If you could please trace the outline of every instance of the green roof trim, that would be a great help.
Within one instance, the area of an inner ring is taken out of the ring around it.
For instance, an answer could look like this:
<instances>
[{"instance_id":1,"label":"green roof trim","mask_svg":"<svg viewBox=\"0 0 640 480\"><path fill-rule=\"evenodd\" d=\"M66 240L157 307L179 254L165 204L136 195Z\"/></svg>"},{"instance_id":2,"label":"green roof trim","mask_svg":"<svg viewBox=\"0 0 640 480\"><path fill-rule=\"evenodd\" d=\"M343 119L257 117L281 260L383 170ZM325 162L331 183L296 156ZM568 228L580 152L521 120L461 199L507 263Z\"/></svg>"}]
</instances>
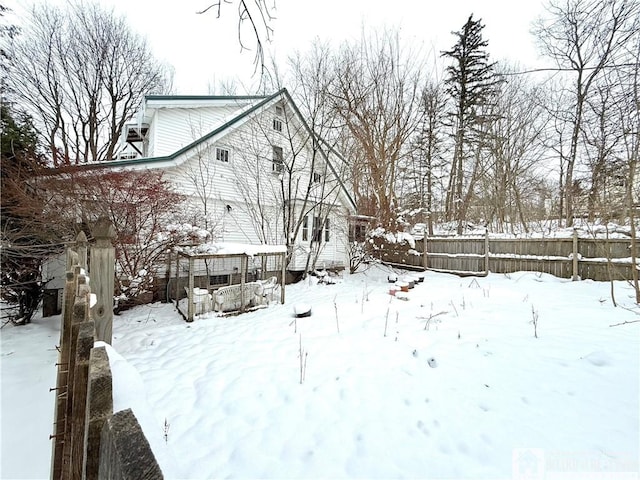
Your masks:
<instances>
[{"instance_id":1,"label":"green roof trim","mask_svg":"<svg viewBox=\"0 0 640 480\"><path fill-rule=\"evenodd\" d=\"M180 101L203 100L228 100L232 101L253 100L259 100L269 98L271 95L259 95L229 96L207 95L146 95L144 100L176 100Z\"/></svg>"},{"instance_id":2,"label":"green roof trim","mask_svg":"<svg viewBox=\"0 0 640 480\"><path fill-rule=\"evenodd\" d=\"M181 155L194 148L232 126L262 107L287 91L283 89L267 97L262 96L252 97L261 101L224 124L205 135L168 156L156 157L148 157L125 160L118 160L106 161L89 164L85 164L84 168L89 169L110 168L142 165L159 163L165 161L170 161L174 160ZM180 97L170 96L163 96L169 99L174 99ZM239 97L222 97L221 98L231 99Z\"/></svg>"}]
</instances>

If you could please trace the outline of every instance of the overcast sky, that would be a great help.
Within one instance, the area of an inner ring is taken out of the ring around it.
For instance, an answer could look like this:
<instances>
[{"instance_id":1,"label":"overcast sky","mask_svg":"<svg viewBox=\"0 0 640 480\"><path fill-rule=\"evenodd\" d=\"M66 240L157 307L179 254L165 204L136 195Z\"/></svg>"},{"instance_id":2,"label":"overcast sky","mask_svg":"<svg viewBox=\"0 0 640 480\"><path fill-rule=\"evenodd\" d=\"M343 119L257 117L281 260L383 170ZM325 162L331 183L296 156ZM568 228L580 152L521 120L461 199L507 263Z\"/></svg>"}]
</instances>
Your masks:
<instances>
[{"instance_id":1,"label":"overcast sky","mask_svg":"<svg viewBox=\"0 0 640 480\"><path fill-rule=\"evenodd\" d=\"M275 56L283 70L286 57L296 50L306 50L315 37L332 41L337 45L344 39L359 37L362 29L399 28L402 39L421 49L427 56L451 48L456 41L451 32L460 29L471 13L485 24L484 36L489 42L489 51L493 60L507 60L528 67L537 66L543 63L537 56L534 40L530 33L531 22L543 12L542 0L368 0L266 0L269 5L275 4L272 42L266 45L267 55ZM175 94L208 94L210 87L236 77L246 86L257 83L253 61L255 51L240 51L237 32L237 6L223 4L222 17L217 19L217 12L213 10L201 15L195 13L210 5L214 0L101 0L100 4L113 6L116 12L125 15L133 29L146 37L156 57L175 67ZM20 7L30 3L24 0L12 0L4 2L19 13ZM252 47L251 37L246 35L247 43Z\"/></svg>"}]
</instances>

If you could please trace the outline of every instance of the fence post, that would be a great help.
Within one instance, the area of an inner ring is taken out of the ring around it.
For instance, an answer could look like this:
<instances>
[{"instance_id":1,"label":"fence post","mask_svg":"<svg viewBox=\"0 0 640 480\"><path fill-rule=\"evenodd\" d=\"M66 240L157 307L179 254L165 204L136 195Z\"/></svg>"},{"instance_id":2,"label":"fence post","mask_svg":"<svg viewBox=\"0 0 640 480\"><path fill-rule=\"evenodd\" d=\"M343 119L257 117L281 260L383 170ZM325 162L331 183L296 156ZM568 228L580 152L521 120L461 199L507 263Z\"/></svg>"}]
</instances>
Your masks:
<instances>
[{"instance_id":1,"label":"fence post","mask_svg":"<svg viewBox=\"0 0 640 480\"><path fill-rule=\"evenodd\" d=\"M70 480L81 480L83 476L83 465L86 457L85 438L85 423L86 419L88 378L90 352L93 347L95 327L93 321L85 321L77 326L78 330L73 389L73 400L71 422L71 445ZM80 301L86 303L89 298L85 298Z\"/></svg>"},{"instance_id":2,"label":"fence post","mask_svg":"<svg viewBox=\"0 0 640 480\"><path fill-rule=\"evenodd\" d=\"M78 257L78 263L82 269L87 270L87 255L88 247L87 249L88 243L87 238L84 232L80 231L76 238L76 250Z\"/></svg>"},{"instance_id":3,"label":"fence post","mask_svg":"<svg viewBox=\"0 0 640 480\"><path fill-rule=\"evenodd\" d=\"M572 281L577 281L579 277L578 276L578 238L577 229L575 228L573 229L572 256Z\"/></svg>"},{"instance_id":4,"label":"fence post","mask_svg":"<svg viewBox=\"0 0 640 480\"><path fill-rule=\"evenodd\" d=\"M74 303L72 307L71 322L67 339L69 343L69 352L67 364L68 369L67 378L67 394L65 412L66 419L65 426L63 452L63 461L62 478L70 478L71 472L73 467L72 446L72 421L76 398L74 390L77 358L78 337L81 325L87 321L89 316L89 296L90 290L87 277L79 273L81 267L77 266L76 269L77 289Z\"/></svg>"},{"instance_id":5,"label":"fence post","mask_svg":"<svg viewBox=\"0 0 640 480\"><path fill-rule=\"evenodd\" d=\"M69 384L69 371L72 316L80 268L77 264L77 254L69 248L67 252L67 270L64 291L64 298L62 308L59 353L58 357L55 407L53 440L51 460L51 478L55 480L62 478L64 459L64 441L67 429L67 404L70 393Z\"/></svg>"},{"instance_id":6,"label":"fence post","mask_svg":"<svg viewBox=\"0 0 640 480\"><path fill-rule=\"evenodd\" d=\"M484 263L485 275L489 275L489 239L488 230L489 229L485 228L484 249Z\"/></svg>"},{"instance_id":7,"label":"fence post","mask_svg":"<svg viewBox=\"0 0 640 480\"><path fill-rule=\"evenodd\" d=\"M423 238L423 267L426 271L428 268L428 252L427 243L428 237L426 233L425 234Z\"/></svg>"},{"instance_id":8,"label":"fence post","mask_svg":"<svg viewBox=\"0 0 640 480\"><path fill-rule=\"evenodd\" d=\"M187 297L188 305L187 312L188 310L187 322L193 322L194 318L194 258L191 256L189 256L189 261L188 284L188 293Z\"/></svg>"},{"instance_id":9,"label":"fence post","mask_svg":"<svg viewBox=\"0 0 640 480\"><path fill-rule=\"evenodd\" d=\"M105 422L113 413L112 376L108 357L105 347L97 347L92 349L90 353L86 419L85 428L85 436L86 452L83 467L85 480L97 480L98 476L100 460L101 432Z\"/></svg>"},{"instance_id":10,"label":"fence post","mask_svg":"<svg viewBox=\"0 0 640 480\"><path fill-rule=\"evenodd\" d=\"M112 244L112 240L115 236L115 231L110 221L105 217L101 217L96 223L92 233L96 240L96 244L92 247L90 256L91 266L92 291L96 294L96 303L92 310L92 316L95 323L97 340L111 344L112 340L113 307L115 262L115 250Z\"/></svg>"}]
</instances>

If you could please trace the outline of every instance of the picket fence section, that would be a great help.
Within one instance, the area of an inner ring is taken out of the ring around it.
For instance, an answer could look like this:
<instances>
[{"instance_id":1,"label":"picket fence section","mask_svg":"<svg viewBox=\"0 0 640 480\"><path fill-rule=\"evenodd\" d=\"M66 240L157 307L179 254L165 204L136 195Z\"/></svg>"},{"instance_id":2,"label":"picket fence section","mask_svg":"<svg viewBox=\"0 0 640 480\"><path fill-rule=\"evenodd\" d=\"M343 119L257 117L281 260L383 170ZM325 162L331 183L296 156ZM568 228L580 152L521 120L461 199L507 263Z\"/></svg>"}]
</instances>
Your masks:
<instances>
[{"instance_id":1,"label":"picket fence section","mask_svg":"<svg viewBox=\"0 0 640 480\"><path fill-rule=\"evenodd\" d=\"M52 389L56 392L52 451L51 480L113 479L118 480L147 478L162 479L163 475L140 426L132 411L128 409L113 414L112 375L105 346L94 346L98 336L91 306L97 302L92 296L87 267L87 240L84 233L79 233L74 248L67 249L67 270L61 328L56 387ZM98 250L106 246L98 244L94 248Z\"/></svg>"}]
</instances>

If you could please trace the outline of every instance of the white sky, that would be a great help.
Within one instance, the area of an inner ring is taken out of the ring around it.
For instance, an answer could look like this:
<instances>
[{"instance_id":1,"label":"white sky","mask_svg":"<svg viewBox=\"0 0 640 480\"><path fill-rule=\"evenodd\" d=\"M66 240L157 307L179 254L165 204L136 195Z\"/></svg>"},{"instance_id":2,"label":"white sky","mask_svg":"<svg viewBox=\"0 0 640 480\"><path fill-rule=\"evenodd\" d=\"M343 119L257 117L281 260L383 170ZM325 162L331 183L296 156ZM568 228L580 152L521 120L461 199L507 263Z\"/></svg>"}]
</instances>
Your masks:
<instances>
[{"instance_id":1,"label":"white sky","mask_svg":"<svg viewBox=\"0 0 640 480\"><path fill-rule=\"evenodd\" d=\"M266 0L271 6L275 1L273 41L267 47L267 54L276 56L280 69L284 70L285 58L295 50L306 50L314 38L329 39L336 44L347 38L358 38L364 26L365 31L376 28L400 27L401 39L428 53L451 48L456 41L451 32L459 30L471 13L486 25L484 34L489 43L489 51L494 60L506 59L528 67L539 64L533 38L530 32L531 22L543 12L542 0L454 0L435 2L431 0ZM114 6L116 12L124 14L135 31L147 37L156 57L175 67L175 94L209 94L209 87L237 76L245 86L258 83L254 74L253 51L240 52L237 36L237 0L233 0L234 5L224 5L221 19L216 18L215 8L202 16L195 13L211 4L214 0L153 1L149 0L102 0L101 4ZM5 3L19 12L20 6L30 3L25 0L13 0Z\"/></svg>"}]
</instances>

